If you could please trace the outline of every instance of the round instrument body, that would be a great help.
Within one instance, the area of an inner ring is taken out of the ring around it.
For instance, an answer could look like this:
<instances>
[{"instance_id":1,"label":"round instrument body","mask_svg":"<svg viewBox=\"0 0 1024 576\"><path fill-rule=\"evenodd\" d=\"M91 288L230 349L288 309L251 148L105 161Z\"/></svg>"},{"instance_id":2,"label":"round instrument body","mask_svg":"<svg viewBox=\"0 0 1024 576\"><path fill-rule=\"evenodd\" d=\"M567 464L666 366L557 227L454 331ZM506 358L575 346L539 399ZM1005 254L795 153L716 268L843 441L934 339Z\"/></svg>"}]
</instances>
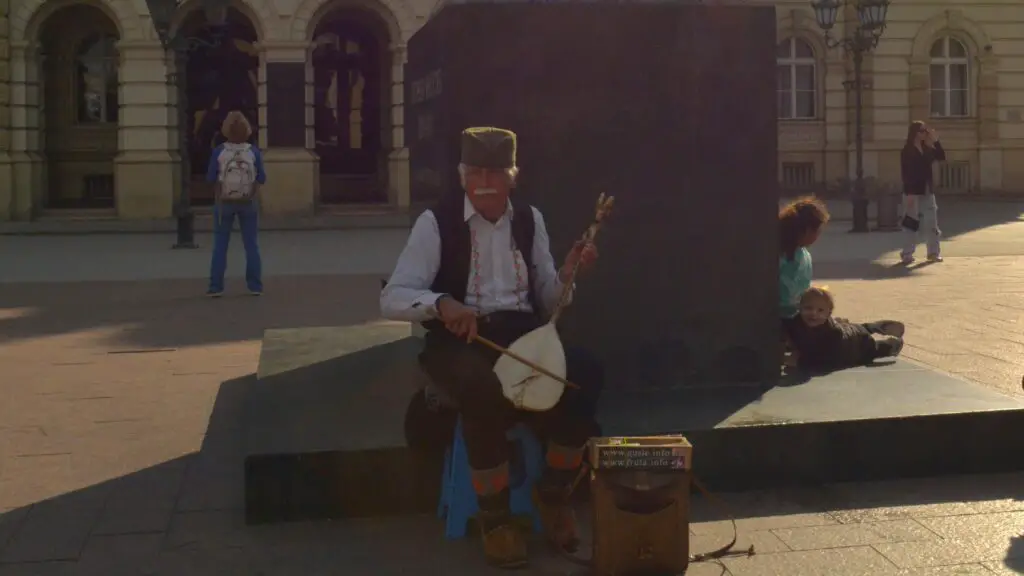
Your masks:
<instances>
[{"instance_id":1,"label":"round instrument body","mask_svg":"<svg viewBox=\"0 0 1024 576\"><path fill-rule=\"evenodd\" d=\"M502 385L504 395L508 398L517 409L540 412L549 410L557 404L564 392L565 386L563 382L537 372L532 368L508 355L502 353L494 367L494 371ZM535 364L564 379L566 375L566 360L564 348L554 324L548 323L520 337L508 347L509 351Z\"/></svg>"}]
</instances>

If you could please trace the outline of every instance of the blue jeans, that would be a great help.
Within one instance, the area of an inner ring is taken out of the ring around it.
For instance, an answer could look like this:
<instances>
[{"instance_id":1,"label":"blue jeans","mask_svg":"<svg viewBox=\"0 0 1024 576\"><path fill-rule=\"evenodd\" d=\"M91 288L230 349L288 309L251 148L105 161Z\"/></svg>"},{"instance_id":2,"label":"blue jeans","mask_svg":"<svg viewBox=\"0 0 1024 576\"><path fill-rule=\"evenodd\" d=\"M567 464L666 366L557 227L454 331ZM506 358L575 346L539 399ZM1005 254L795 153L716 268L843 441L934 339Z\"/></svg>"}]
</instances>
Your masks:
<instances>
[{"instance_id":1,"label":"blue jeans","mask_svg":"<svg viewBox=\"0 0 1024 576\"><path fill-rule=\"evenodd\" d=\"M223 292L225 271L227 267L227 253L235 218L237 217L246 256L246 283L249 290L255 292L262 292L261 259L257 242L258 224L258 212L255 202L237 205L227 204L217 205L214 210L214 241L210 272L209 291L214 292Z\"/></svg>"}]
</instances>

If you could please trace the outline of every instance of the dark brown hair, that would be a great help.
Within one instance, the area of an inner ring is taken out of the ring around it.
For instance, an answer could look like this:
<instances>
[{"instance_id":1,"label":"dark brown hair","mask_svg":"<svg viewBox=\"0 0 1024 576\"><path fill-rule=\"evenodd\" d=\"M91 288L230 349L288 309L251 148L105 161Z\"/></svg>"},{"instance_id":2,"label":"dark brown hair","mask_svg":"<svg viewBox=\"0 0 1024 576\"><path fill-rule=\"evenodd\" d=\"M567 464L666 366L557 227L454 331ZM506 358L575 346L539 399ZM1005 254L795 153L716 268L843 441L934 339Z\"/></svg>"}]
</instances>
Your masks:
<instances>
[{"instance_id":1,"label":"dark brown hair","mask_svg":"<svg viewBox=\"0 0 1024 576\"><path fill-rule=\"evenodd\" d=\"M923 121L914 121L909 124L904 149L911 147L914 147L914 141L917 135L924 130L926 125Z\"/></svg>"},{"instance_id":2,"label":"dark brown hair","mask_svg":"<svg viewBox=\"0 0 1024 576\"><path fill-rule=\"evenodd\" d=\"M830 216L826 207L820 200L812 196L808 196L797 199L781 209L779 213L780 251L789 260L793 259L802 239L810 232L818 229L829 221Z\"/></svg>"},{"instance_id":3,"label":"dark brown hair","mask_svg":"<svg viewBox=\"0 0 1024 576\"><path fill-rule=\"evenodd\" d=\"M252 133L252 129L248 120L242 112L234 110L227 114L222 124L221 130L224 137L230 142L239 144L247 142Z\"/></svg>"}]
</instances>

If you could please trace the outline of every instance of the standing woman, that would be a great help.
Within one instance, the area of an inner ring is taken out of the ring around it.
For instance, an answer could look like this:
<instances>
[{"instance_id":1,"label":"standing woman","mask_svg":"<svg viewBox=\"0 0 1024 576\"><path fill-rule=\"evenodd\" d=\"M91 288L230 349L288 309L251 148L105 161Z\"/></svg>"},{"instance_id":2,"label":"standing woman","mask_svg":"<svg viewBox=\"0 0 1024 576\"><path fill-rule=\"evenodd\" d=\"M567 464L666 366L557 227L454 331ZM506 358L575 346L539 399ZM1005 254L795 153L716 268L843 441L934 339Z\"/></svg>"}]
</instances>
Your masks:
<instances>
[{"instance_id":1,"label":"standing woman","mask_svg":"<svg viewBox=\"0 0 1024 576\"><path fill-rule=\"evenodd\" d=\"M927 258L929 262L941 262L940 241L941 232L938 226L937 215L937 205L933 189L932 164L936 161L944 161L946 156L934 130L927 127L924 122L916 121L910 124L905 144L901 154L901 170L904 193L903 201L904 213L902 224L904 231L904 241L901 257L902 264L910 264L914 262L914 255L918 242L918 231L923 229L926 238Z\"/></svg>"},{"instance_id":2,"label":"standing woman","mask_svg":"<svg viewBox=\"0 0 1024 576\"><path fill-rule=\"evenodd\" d=\"M208 295L212 297L223 296L228 247L235 219L237 219L245 252L246 269L245 276L247 288L252 295L261 295L263 290L261 271L262 267L257 238L258 232L258 205L260 188L266 181L261 151L248 141L252 135L251 125L241 111L233 110L227 114L222 126L222 132L227 141L215 148L208 164L207 181L214 184L215 203L214 214L214 240L211 262Z\"/></svg>"}]
</instances>

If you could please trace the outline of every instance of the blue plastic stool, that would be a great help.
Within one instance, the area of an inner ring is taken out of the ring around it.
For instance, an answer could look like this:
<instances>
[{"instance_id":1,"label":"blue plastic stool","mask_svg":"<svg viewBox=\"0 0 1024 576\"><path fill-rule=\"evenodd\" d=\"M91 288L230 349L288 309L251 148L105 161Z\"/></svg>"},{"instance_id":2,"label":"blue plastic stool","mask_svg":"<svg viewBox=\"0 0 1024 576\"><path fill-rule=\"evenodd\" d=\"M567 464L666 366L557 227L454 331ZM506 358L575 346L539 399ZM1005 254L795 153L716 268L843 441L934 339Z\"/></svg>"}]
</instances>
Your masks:
<instances>
[{"instance_id":1,"label":"blue plastic stool","mask_svg":"<svg viewBox=\"0 0 1024 576\"><path fill-rule=\"evenodd\" d=\"M479 511L477 498L472 485L470 468L464 441L461 416L457 422L452 446L446 452L443 470L441 495L438 510L438 518L445 518L445 534L448 539L460 539L466 536L466 523ZM515 516L532 516L535 531L542 532L542 525L532 499L532 489L544 470L544 453L541 445L529 428L522 424L518 424L508 431L508 439L519 444L518 458L513 457L509 463L510 511Z\"/></svg>"}]
</instances>

